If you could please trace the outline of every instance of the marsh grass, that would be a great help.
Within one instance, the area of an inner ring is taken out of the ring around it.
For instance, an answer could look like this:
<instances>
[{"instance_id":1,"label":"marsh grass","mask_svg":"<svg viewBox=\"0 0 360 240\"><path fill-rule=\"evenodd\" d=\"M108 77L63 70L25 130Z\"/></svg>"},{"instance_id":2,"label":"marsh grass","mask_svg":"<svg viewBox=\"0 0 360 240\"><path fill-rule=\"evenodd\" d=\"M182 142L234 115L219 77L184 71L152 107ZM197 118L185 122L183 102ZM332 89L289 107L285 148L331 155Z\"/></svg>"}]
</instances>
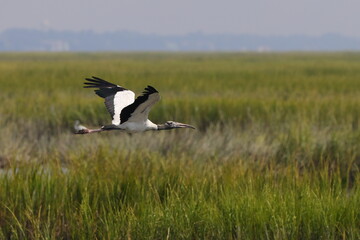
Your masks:
<instances>
[{"instance_id":1,"label":"marsh grass","mask_svg":"<svg viewBox=\"0 0 360 240\"><path fill-rule=\"evenodd\" d=\"M125 54L103 53L91 54L77 53L55 54L34 53L30 54L2 53L0 57L1 84L0 126L0 238L7 239L358 239L360 235L360 195L359 186L360 147L359 117L360 113L359 54L336 53L230 54L203 54L133 53ZM92 75L97 76L122 85L139 93L147 85L152 85L160 91L163 99L153 108L150 117L154 123L172 120L189 123L198 127L196 131L149 132L130 135L119 132L80 136L71 134L73 122L77 119L87 126L97 126L109 123L109 117L100 99L87 89L82 89L83 79Z\"/></svg>"}]
</instances>

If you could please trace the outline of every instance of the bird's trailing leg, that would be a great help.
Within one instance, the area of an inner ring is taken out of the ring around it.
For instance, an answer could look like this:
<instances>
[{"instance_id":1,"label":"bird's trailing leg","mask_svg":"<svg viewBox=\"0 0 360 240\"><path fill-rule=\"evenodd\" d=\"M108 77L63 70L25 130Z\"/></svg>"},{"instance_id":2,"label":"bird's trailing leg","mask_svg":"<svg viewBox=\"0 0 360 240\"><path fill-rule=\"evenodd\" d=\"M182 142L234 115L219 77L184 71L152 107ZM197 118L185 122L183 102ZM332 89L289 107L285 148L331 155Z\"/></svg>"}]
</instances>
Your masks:
<instances>
[{"instance_id":1,"label":"bird's trailing leg","mask_svg":"<svg viewBox=\"0 0 360 240\"><path fill-rule=\"evenodd\" d=\"M89 129L86 127L80 124L80 123L77 119L74 124L74 128L75 132L73 133L78 134L85 134L99 132L103 131L103 129Z\"/></svg>"},{"instance_id":2,"label":"bird's trailing leg","mask_svg":"<svg viewBox=\"0 0 360 240\"><path fill-rule=\"evenodd\" d=\"M85 128L87 129L81 129L77 131L73 132L76 134L83 134L94 133L104 131L103 129L91 129Z\"/></svg>"}]
</instances>

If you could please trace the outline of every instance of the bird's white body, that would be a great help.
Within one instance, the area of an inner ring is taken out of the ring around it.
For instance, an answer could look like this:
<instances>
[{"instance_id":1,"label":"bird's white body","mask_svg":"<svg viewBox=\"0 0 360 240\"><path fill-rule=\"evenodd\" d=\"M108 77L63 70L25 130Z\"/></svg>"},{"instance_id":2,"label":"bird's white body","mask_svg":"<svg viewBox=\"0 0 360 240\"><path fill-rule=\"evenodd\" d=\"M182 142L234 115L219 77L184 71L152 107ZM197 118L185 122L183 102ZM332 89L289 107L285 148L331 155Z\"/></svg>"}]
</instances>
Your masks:
<instances>
[{"instance_id":1,"label":"bird's white body","mask_svg":"<svg viewBox=\"0 0 360 240\"><path fill-rule=\"evenodd\" d=\"M147 119L145 122L126 122L122 124L118 125L116 125L116 127L127 132L132 133L141 132L151 130L157 130L157 125L151 122L151 121Z\"/></svg>"}]
</instances>

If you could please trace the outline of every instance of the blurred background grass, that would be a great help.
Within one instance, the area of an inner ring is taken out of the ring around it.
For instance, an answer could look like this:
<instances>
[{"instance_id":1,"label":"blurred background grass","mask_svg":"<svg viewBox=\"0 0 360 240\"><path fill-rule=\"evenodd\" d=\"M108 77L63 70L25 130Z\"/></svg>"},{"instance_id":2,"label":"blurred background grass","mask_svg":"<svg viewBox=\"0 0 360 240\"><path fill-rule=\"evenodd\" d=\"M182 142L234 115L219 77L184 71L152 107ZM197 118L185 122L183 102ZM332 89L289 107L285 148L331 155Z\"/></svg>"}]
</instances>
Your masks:
<instances>
[{"instance_id":1,"label":"blurred background grass","mask_svg":"<svg viewBox=\"0 0 360 240\"><path fill-rule=\"evenodd\" d=\"M105 239L123 238L138 239L187 239L192 238L269 239L336 239L343 238L356 239L360 237L360 192L358 188L360 159L359 139L360 83L360 54L354 53L158 53L0 53L0 157L2 170L0 177L0 237L16 239ZM171 119L197 126L197 131L148 132L130 135L118 132L79 136L72 134L72 126L75 119L90 127L108 124L110 119L101 99L90 90L81 88L85 77L97 76L130 89L138 94L148 85L153 85L160 93L163 99L151 110L150 119L157 124Z\"/></svg>"}]
</instances>

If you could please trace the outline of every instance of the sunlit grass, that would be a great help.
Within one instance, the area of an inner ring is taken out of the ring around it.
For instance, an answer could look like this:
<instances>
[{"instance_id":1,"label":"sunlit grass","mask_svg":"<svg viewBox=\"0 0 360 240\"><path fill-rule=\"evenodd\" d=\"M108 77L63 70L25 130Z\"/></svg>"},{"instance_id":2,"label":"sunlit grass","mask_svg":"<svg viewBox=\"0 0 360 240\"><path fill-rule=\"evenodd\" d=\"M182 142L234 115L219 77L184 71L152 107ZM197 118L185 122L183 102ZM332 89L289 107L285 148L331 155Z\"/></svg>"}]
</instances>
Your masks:
<instances>
[{"instance_id":1,"label":"sunlit grass","mask_svg":"<svg viewBox=\"0 0 360 240\"><path fill-rule=\"evenodd\" d=\"M239 53L205 54L131 53L125 54L105 53L33 54L1 53L0 58L0 126L0 239L241 239L360 239L360 193L359 189L360 141L359 123L360 109L360 54L344 53L297 53L271 54ZM92 75L100 77L140 93L146 85L153 85L160 93L163 99L151 110L150 119L157 123L174 120L195 125L197 130L154 132L130 135L118 132L79 136L71 134L73 122L78 119L86 126L99 126L111 122L101 100L91 90L82 88L83 79Z\"/></svg>"}]
</instances>

